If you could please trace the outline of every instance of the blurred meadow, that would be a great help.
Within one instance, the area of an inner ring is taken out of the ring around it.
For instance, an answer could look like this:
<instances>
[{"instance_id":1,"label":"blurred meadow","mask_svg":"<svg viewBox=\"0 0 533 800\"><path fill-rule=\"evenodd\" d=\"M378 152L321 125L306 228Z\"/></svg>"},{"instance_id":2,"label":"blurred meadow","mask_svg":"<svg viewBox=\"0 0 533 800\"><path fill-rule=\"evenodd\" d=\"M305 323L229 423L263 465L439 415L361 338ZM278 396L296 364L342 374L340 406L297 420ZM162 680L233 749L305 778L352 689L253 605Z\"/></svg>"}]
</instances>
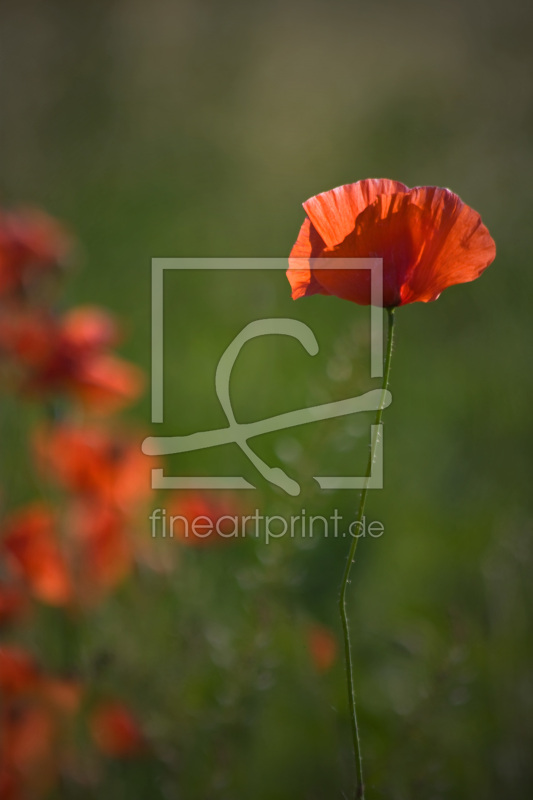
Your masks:
<instances>
[{"instance_id":1,"label":"blurred meadow","mask_svg":"<svg viewBox=\"0 0 533 800\"><path fill-rule=\"evenodd\" d=\"M272 3L113 0L85 4L60 0L4 0L0 5L1 207L37 207L61 221L77 242L54 309L59 313L82 305L100 306L117 315L125 330L119 353L147 375L140 399L104 422L108 437L129 430L136 454L145 435L189 433L226 424L214 391L214 371L221 353L247 322L267 316L289 316L309 324L321 347L313 360L297 342L278 336L247 344L235 366L231 396L239 423L360 394L381 384L369 374L369 309L319 295L293 303L284 271L173 274L165 277L165 423L150 425L150 279L152 257L287 257L303 220L302 201L319 192L367 177L388 177L414 185L446 185L480 213L497 244L497 259L479 281L448 289L437 302L398 309L390 408L385 411L385 489L370 493L366 519L382 521L384 535L360 541L350 592L357 698L369 800L459 800L533 797L533 558L530 454L533 448L531 346L533 163L533 11L523 0L480 0ZM0 782L0 800L66 799L320 800L350 796L351 752L337 597L349 541L324 536L206 540L202 547L151 536L150 512L156 508L210 507L214 513L315 514L355 518L356 492L319 492L312 475L363 473L372 415L357 415L262 437L253 444L260 456L302 482L302 495L292 498L268 484L233 445L166 461L167 474L242 474L258 488L232 497L197 497L149 491L149 464L132 456L121 510L136 548L126 568L106 575L96 599L82 555L77 580L84 599L74 610L35 596L22 618L0 627L0 644L29 652L44 674L82 686L79 715L53 753L55 761L16 794ZM13 516L35 502L70 508L65 526L82 526L96 512L90 491L82 497L60 470L74 446L45 439L37 458L34 438L50 418L50 406L3 389L0 396L0 532L9 538ZM114 739L97 711L116 703L129 710ZM90 413L75 411L74 425L93 424ZM1 557L0 584L9 571Z\"/></svg>"}]
</instances>

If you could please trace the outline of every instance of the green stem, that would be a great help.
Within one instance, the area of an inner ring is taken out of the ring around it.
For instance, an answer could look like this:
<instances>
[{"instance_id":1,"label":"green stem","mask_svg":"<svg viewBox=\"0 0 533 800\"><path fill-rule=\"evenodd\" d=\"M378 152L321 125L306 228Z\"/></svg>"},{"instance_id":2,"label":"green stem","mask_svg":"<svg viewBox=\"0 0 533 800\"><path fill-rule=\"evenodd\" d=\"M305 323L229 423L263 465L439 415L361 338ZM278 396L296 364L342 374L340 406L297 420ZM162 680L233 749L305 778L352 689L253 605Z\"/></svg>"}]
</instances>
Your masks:
<instances>
[{"instance_id":1,"label":"green stem","mask_svg":"<svg viewBox=\"0 0 533 800\"><path fill-rule=\"evenodd\" d=\"M343 576L339 601L339 608L343 631L347 684L356 775L355 794L356 800L364 800L365 796L361 753L356 708L353 674L353 664L351 650L349 626L346 604L346 596L351 568L353 564L359 537L355 535L351 544ZM382 398L376 416L375 425L380 425L384 408L385 392L388 388L390 372L393 342L394 320L394 308L388 308L388 337L384 369ZM355 531L360 533L368 490L368 482L371 476L378 438L377 431L371 445L367 467L365 485L362 491L356 520Z\"/></svg>"}]
</instances>

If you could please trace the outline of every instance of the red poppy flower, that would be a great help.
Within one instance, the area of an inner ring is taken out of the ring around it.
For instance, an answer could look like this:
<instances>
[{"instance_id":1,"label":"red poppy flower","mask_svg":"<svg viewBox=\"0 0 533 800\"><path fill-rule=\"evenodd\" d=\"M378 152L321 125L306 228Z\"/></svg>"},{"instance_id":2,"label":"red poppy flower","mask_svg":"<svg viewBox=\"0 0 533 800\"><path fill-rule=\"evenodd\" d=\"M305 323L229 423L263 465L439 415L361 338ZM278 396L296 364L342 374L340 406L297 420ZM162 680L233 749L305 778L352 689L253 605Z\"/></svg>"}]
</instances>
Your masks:
<instances>
[{"instance_id":1,"label":"red poppy flower","mask_svg":"<svg viewBox=\"0 0 533 800\"><path fill-rule=\"evenodd\" d=\"M46 707L61 715L72 716L79 710L81 704L83 693L83 689L82 685L78 680L70 678L47 677L43 678L40 691L41 697Z\"/></svg>"},{"instance_id":2,"label":"red poppy flower","mask_svg":"<svg viewBox=\"0 0 533 800\"><path fill-rule=\"evenodd\" d=\"M0 712L0 800L46 797L57 778L64 753L68 754L68 743L70 739L70 726L80 705L82 687L74 681L43 676L35 663L24 651L11 647L0 649L0 690L2 694L2 706Z\"/></svg>"},{"instance_id":3,"label":"red poppy flower","mask_svg":"<svg viewBox=\"0 0 533 800\"><path fill-rule=\"evenodd\" d=\"M327 672L335 662L337 655L337 642L332 632L326 627L319 625L313 625L308 632L308 646L314 664L318 672L323 673Z\"/></svg>"},{"instance_id":4,"label":"red poppy flower","mask_svg":"<svg viewBox=\"0 0 533 800\"><path fill-rule=\"evenodd\" d=\"M12 308L0 317L0 357L10 359L22 375L22 387L32 394L66 393L73 396L90 409L99 412L111 412L123 407L138 398L143 388L144 376L138 367L114 355L109 348L116 343L119 337L118 327L113 317L103 310L95 307L79 307L57 319L47 312L24 308Z\"/></svg>"},{"instance_id":5,"label":"red poppy flower","mask_svg":"<svg viewBox=\"0 0 533 800\"><path fill-rule=\"evenodd\" d=\"M11 798L37 798L46 795L57 776L61 754L60 739L69 740L69 726L80 707L82 688L79 682L45 676L34 659L24 650L16 646L2 646L0 650L0 693L2 700L0 711L0 800Z\"/></svg>"},{"instance_id":6,"label":"red poppy flower","mask_svg":"<svg viewBox=\"0 0 533 800\"><path fill-rule=\"evenodd\" d=\"M242 513L242 506L230 493L225 495L191 491L179 494L172 505L166 524L167 528L166 535L174 538L191 547L203 547L227 541L234 541L243 534L239 524Z\"/></svg>"},{"instance_id":7,"label":"red poppy flower","mask_svg":"<svg viewBox=\"0 0 533 800\"><path fill-rule=\"evenodd\" d=\"M19 787L21 798L39 798L45 796L55 781L57 774L57 760L56 753L57 733L53 715L45 708L38 704L33 704L3 709L0 724L0 741L1 745L0 768L12 778L14 785Z\"/></svg>"},{"instance_id":8,"label":"red poppy flower","mask_svg":"<svg viewBox=\"0 0 533 800\"><path fill-rule=\"evenodd\" d=\"M141 393L144 381L142 372L134 365L112 354L108 348L118 340L118 327L113 317L102 309L82 307L71 311L58 321L54 321L54 326L48 337L48 351L39 365L32 364L33 370L29 378L29 388L38 392L46 391L65 392L74 396L93 411L108 412L118 410L138 398Z\"/></svg>"},{"instance_id":9,"label":"red poppy flower","mask_svg":"<svg viewBox=\"0 0 533 800\"><path fill-rule=\"evenodd\" d=\"M5 625L8 625L24 616L27 610L28 603L28 599L26 595L21 589L16 586L4 583L0 583L0 628Z\"/></svg>"},{"instance_id":10,"label":"red poppy flower","mask_svg":"<svg viewBox=\"0 0 533 800\"><path fill-rule=\"evenodd\" d=\"M109 701L98 706L93 712L90 719L90 729L94 740L101 752L108 756L115 757L130 757L139 755L146 750L146 741L137 721L130 711L121 702Z\"/></svg>"},{"instance_id":11,"label":"red poppy flower","mask_svg":"<svg viewBox=\"0 0 533 800\"><path fill-rule=\"evenodd\" d=\"M40 685L41 677L39 668L33 658L24 650L16 646L4 646L0 647L0 691L4 698L16 696L22 693L34 692Z\"/></svg>"},{"instance_id":12,"label":"red poppy flower","mask_svg":"<svg viewBox=\"0 0 533 800\"><path fill-rule=\"evenodd\" d=\"M136 366L121 358L108 354L101 354L93 358L87 358L79 364L78 368L72 375L67 377L64 383L65 388L85 406L100 413L111 413L123 408L136 400L141 395L144 384L144 377L142 371Z\"/></svg>"},{"instance_id":13,"label":"red poppy flower","mask_svg":"<svg viewBox=\"0 0 533 800\"><path fill-rule=\"evenodd\" d=\"M37 699L50 710L69 715L74 714L78 709L81 701L82 687L78 680L50 677L44 674L34 658L24 649L15 645L1 645L0 650L0 691L4 700L23 697Z\"/></svg>"},{"instance_id":14,"label":"red poppy flower","mask_svg":"<svg viewBox=\"0 0 533 800\"><path fill-rule=\"evenodd\" d=\"M111 506L93 501L74 503L69 512L68 521L69 536L73 539L76 567L78 577L76 582L77 594L83 605L89 605L101 599L104 594L114 588L131 573L134 562L133 537L126 523L124 515Z\"/></svg>"},{"instance_id":15,"label":"red poppy flower","mask_svg":"<svg viewBox=\"0 0 533 800\"><path fill-rule=\"evenodd\" d=\"M336 259L383 258L383 307L393 307L419 301L434 301L447 286L475 280L495 258L495 244L478 213L465 204L458 196L447 189L429 186L410 189L397 181L382 179L370 179L342 186L310 198L303 205L307 215L290 255L287 275L292 288L293 299L318 293L334 295L363 305L370 304L370 269L340 269Z\"/></svg>"},{"instance_id":16,"label":"red poppy flower","mask_svg":"<svg viewBox=\"0 0 533 800\"><path fill-rule=\"evenodd\" d=\"M57 222L42 212L32 209L26 209L15 212L0 212L0 296L4 298L8 294L19 293L30 286L33 280L46 274L63 262L71 249L70 238Z\"/></svg>"},{"instance_id":17,"label":"red poppy flower","mask_svg":"<svg viewBox=\"0 0 533 800\"><path fill-rule=\"evenodd\" d=\"M20 575L27 584L36 598L52 605L64 605L72 598L72 587L67 566L60 549L56 536L54 516L48 508L36 504L13 515L4 523L4 534L1 544L12 566Z\"/></svg>"},{"instance_id":18,"label":"red poppy flower","mask_svg":"<svg viewBox=\"0 0 533 800\"><path fill-rule=\"evenodd\" d=\"M151 495L150 479L153 460L143 454L140 447L141 435L136 435L99 425L85 425L61 424L39 431L35 439L35 448L38 462L45 474L63 487L76 494L108 503L131 514Z\"/></svg>"},{"instance_id":19,"label":"red poppy flower","mask_svg":"<svg viewBox=\"0 0 533 800\"><path fill-rule=\"evenodd\" d=\"M23 800L23 792L16 775L10 767L0 762L0 800Z\"/></svg>"},{"instance_id":20,"label":"red poppy flower","mask_svg":"<svg viewBox=\"0 0 533 800\"><path fill-rule=\"evenodd\" d=\"M40 368L49 359L56 336L56 329L53 320L46 314L25 308L17 309L2 310L0 318L0 357L9 358L19 367L30 370Z\"/></svg>"},{"instance_id":21,"label":"red poppy flower","mask_svg":"<svg viewBox=\"0 0 533 800\"><path fill-rule=\"evenodd\" d=\"M98 352L106 348L116 346L121 338L120 328L114 316L101 307L95 306L78 306L65 313L61 321L61 329L63 337L80 352Z\"/></svg>"}]
</instances>

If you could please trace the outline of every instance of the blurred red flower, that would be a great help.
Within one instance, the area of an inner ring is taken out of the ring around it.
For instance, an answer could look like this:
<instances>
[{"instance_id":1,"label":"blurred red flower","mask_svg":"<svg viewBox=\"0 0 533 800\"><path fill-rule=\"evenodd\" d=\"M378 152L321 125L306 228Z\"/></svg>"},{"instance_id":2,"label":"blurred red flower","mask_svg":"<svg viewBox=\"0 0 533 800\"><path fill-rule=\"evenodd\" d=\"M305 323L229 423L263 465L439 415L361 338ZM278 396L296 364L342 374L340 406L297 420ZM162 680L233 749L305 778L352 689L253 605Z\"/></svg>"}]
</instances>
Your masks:
<instances>
[{"instance_id":1,"label":"blurred red flower","mask_svg":"<svg viewBox=\"0 0 533 800\"><path fill-rule=\"evenodd\" d=\"M138 722L127 707L116 701L107 701L97 706L90 716L90 728L92 736L97 746L102 753L111 757L135 757L146 751L147 747L146 740Z\"/></svg>"},{"instance_id":2,"label":"blurred red flower","mask_svg":"<svg viewBox=\"0 0 533 800\"><path fill-rule=\"evenodd\" d=\"M39 687L41 678L40 671L33 657L20 647L1 645L0 650L0 692L4 698L34 691Z\"/></svg>"},{"instance_id":3,"label":"blurred red flower","mask_svg":"<svg viewBox=\"0 0 533 800\"><path fill-rule=\"evenodd\" d=\"M165 523L168 529L165 535L170 536L191 547L203 547L237 539L242 536L241 521L243 511L242 503L237 500L234 495L196 491L179 493L170 505L168 517Z\"/></svg>"},{"instance_id":4,"label":"blurred red flower","mask_svg":"<svg viewBox=\"0 0 533 800\"><path fill-rule=\"evenodd\" d=\"M18 211L0 212L0 298L20 295L31 288L32 282L51 272L65 261L71 248L71 240L62 226L44 213L33 209L23 209Z\"/></svg>"},{"instance_id":5,"label":"blurred red flower","mask_svg":"<svg viewBox=\"0 0 533 800\"><path fill-rule=\"evenodd\" d=\"M3 359L10 358L21 370L39 368L45 363L50 356L53 341L56 335L56 329L53 319L41 311L25 308L4 310L0 317L0 355Z\"/></svg>"},{"instance_id":6,"label":"blurred red flower","mask_svg":"<svg viewBox=\"0 0 533 800\"><path fill-rule=\"evenodd\" d=\"M447 189L429 186L410 188L399 182L383 179L369 179L342 186L310 198L302 205L307 215L290 255L287 275L292 288L293 299L314 294L330 294L364 305L370 304L370 269L336 269L335 259L383 258L383 307L393 307L419 301L426 302L435 300L445 288L455 284L471 281L479 277L495 258L495 244L478 213L464 203L458 196Z\"/></svg>"},{"instance_id":7,"label":"blurred red flower","mask_svg":"<svg viewBox=\"0 0 533 800\"><path fill-rule=\"evenodd\" d=\"M108 503L130 514L149 498L151 491L151 469L155 466L153 460L142 453L140 445L142 435L94 424L82 426L69 423L62 423L39 430L35 438L35 451L38 463L46 476L57 484L76 494Z\"/></svg>"},{"instance_id":8,"label":"blurred red flower","mask_svg":"<svg viewBox=\"0 0 533 800\"><path fill-rule=\"evenodd\" d=\"M22 387L29 393L39 395L67 394L92 410L103 413L113 412L136 400L141 394L144 383L143 372L137 367L114 354L108 349L118 341L119 331L115 319L102 309L94 307L81 307L72 310L59 319L42 310L24 308L10 310L0 317L0 355L11 358L22 374Z\"/></svg>"},{"instance_id":9,"label":"blurred red flower","mask_svg":"<svg viewBox=\"0 0 533 800\"><path fill-rule=\"evenodd\" d=\"M68 393L93 410L104 412L115 411L136 400L141 394L144 382L142 371L134 365L108 352L108 348L118 340L118 327L113 317L102 309L81 307L68 312L57 322L49 339L49 352L30 377L29 386L36 391L56 391Z\"/></svg>"},{"instance_id":10,"label":"blurred red flower","mask_svg":"<svg viewBox=\"0 0 533 800\"><path fill-rule=\"evenodd\" d=\"M139 534L142 530L139 520L151 495L151 470L154 466L153 460L142 453L140 446L143 435L125 430L111 429L101 423L84 426L70 423L61 423L40 428L34 439L34 450L40 470L48 480L68 491L70 495L63 522L71 572L75 576L76 596L81 605L91 604L102 599L103 595L117 585L130 574L136 560L153 567L151 540Z\"/></svg>"},{"instance_id":11,"label":"blurred red flower","mask_svg":"<svg viewBox=\"0 0 533 800\"><path fill-rule=\"evenodd\" d=\"M77 368L68 376L64 376L63 387L73 396L85 406L100 413L111 413L123 408L138 399L142 392L144 385L144 377L142 371L136 366L115 355L101 354L93 358L87 358L79 362ZM41 383L47 385L47 380L46 376L42 376Z\"/></svg>"},{"instance_id":12,"label":"blurred red flower","mask_svg":"<svg viewBox=\"0 0 533 800\"><path fill-rule=\"evenodd\" d=\"M92 353L99 352L104 349L116 346L122 338L122 333L116 318L103 308L96 306L79 306L70 310L63 315L61 322L61 332L66 341L80 353Z\"/></svg>"},{"instance_id":13,"label":"blurred red flower","mask_svg":"<svg viewBox=\"0 0 533 800\"><path fill-rule=\"evenodd\" d=\"M42 681L40 691L42 699L48 707L62 714L72 715L78 711L80 707L83 693L83 687L79 681L71 678L60 678L45 676Z\"/></svg>"},{"instance_id":14,"label":"blurred red flower","mask_svg":"<svg viewBox=\"0 0 533 800\"><path fill-rule=\"evenodd\" d=\"M17 586L2 582L0 585L0 628L20 620L26 613L28 605L28 599L25 592Z\"/></svg>"},{"instance_id":15,"label":"blurred red flower","mask_svg":"<svg viewBox=\"0 0 533 800\"><path fill-rule=\"evenodd\" d=\"M52 678L44 675L32 657L21 648L13 646L0 647L0 692L2 696L2 704L0 712L0 800L8 800L12 798L36 798L46 795L57 777L62 751L60 746L64 727L79 709L81 698L81 686L74 681Z\"/></svg>"},{"instance_id":16,"label":"blurred red flower","mask_svg":"<svg viewBox=\"0 0 533 800\"><path fill-rule=\"evenodd\" d=\"M7 556L8 563L20 575L36 598L52 605L63 605L69 602L72 597L72 586L67 565L60 548L56 531L56 522L53 512L44 505L35 504L13 514L3 522L3 534L0 545Z\"/></svg>"},{"instance_id":17,"label":"blurred red flower","mask_svg":"<svg viewBox=\"0 0 533 800\"><path fill-rule=\"evenodd\" d=\"M22 791L16 776L13 771L6 765L2 763L2 759L0 759L0 800L23 800Z\"/></svg>"},{"instance_id":18,"label":"blurred red flower","mask_svg":"<svg viewBox=\"0 0 533 800\"><path fill-rule=\"evenodd\" d=\"M36 705L23 705L2 710L0 721L0 740L1 746L0 771L10 779L8 785L11 792L20 792L11 796L25 798L44 797L56 778L57 761L55 753L56 741L56 733L53 717L46 708Z\"/></svg>"},{"instance_id":19,"label":"blurred red flower","mask_svg":"<svg viewBox=\"0 0 533 800\"><path fill-rule=\"evenodd\" d=\"M135 554L133 536L124 516L121 512L111 506L92 501L79 501L71 506L67 520L69 536L73 541L75 554L76 595L82 605L90 605L102 599L103 595L114 588L132 572Z\"/></svg>"},{"instance_id":20,"label":"blurred red flower","mask_svg":"<svg viewBox=\"0 0 533 800\"><path fill-rule=\"evenodd\" d=\"M308 630L308 644L310 653L314 664L318 672L323 673L328 671L335 662L337 655L337 642L332 632L324 626L315 624Z\"/></svg>"}]
</instances>

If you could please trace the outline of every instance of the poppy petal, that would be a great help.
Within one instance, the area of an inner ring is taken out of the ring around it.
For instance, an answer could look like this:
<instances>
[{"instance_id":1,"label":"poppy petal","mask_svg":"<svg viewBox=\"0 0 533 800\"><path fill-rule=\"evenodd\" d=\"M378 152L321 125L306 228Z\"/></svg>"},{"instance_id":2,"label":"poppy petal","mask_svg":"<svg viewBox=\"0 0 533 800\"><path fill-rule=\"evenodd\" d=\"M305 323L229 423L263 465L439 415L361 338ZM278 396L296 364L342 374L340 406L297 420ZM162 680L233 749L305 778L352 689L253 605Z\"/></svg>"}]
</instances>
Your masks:
<instances>
[{"instance_id":1,"label":"poppy petal","mask_svg":"<svg viewBox=\"0 0 533 800\"><path fill-rule=\"evenodd\" d=\"M287 274L292 290L292 296L293 300L319 293L324 294L329 294L315 278L311 270L310 259L320 256L325 247L324 242L307 217L301 227L297 240L292 249L289 259L289 267Z\"/></svg>"},{"instance_id":2,"label":"poppy petal","mask_svg":"<svg viewBox=\"0 0 533 800\"><path fill-rule=\"evenodd\" d=\"M121 338L119 325L113 316L104 309L97 306L78 306L67 312L61 320L61 334L65 343L81 352L97 352L116 345Z\"/></svg>"},{"instance_id":3,"label":"poppy petal","mask_svg":"<svg viewBox=\"0 0 533 800\"><path fill-rule=\"evenodd\" d=\"M40 674L36 663L32 657L24 650L18 647L12 646L2 646L0 649L0 690L5 697L18 695L34 691L39 686L40 680Z\"/></svg>"},{"instance_id":4,"label":"poppy petal","mask_svg":"<svg viewBox=\"0 0 533 800\"><path fill-rule=\"evenodd\" d=\"M93 739L101 752L110 757L127 757L138 756L146 750L147 744L139 724L136 719L126 706L118 702L109 701L99 705L92 713L90 720L90 728Z\"/></svg>"},{"instance_id":5,"label":"poppy petal","mask_svg":"<svg viewBox=\"0 0 533 800\"><path fill-rule=\"evenodd\" d=\"M409 188L400 182L387 179L365 179L355 183L343 185L310 198L303 205L304 209L312 224L328 248L332 248L341 242L353 231L356 218L361 212L375 201L378 196L409 192Z\"/></svg>"},{"instance_id":6,"label":"poppy petal","mask_svg":"<svg viewBox=\"0 0 533 800\"><path fill-rule=\"evenodd\" d=\"M144 374L137 366L118 357L112 355L102 354L94 357L85 359L79 366L77 372L69 381L69 387L81 402L88 407L103 414L113 412L135 401L141 395L144 384Z\"/></svg>"},{"instance_id":7,"label":"poppy petal","mask_svg":"<svg viewBox=\"0 0 533 800\"><path fill-rule=\"evenodd\" d=\"M435 187L418 187L410 192L410 201L423 211L424 225L423 236L417 261L411 269L401 290L401 304L418 301L428 302L436 299L444 289L450 286L475 280L494 260L496 253L495 243L481 219L480 215L449 190Z\"/></svg>"},{"instance_id":8,"label":"poppy petal","mask_svg":"<svg viewBox=\"0 0 533 800\"><path fill-rule=\"evenodd\" d=\"M386 307L401 305L401 287L409 270L416 261L424 242L424 229L421 210L411 202L409 192L389 195L381 195L359 215L351 232L341 243L331 250L325 252L325 258L317 260L313 270L315 278L333 295L367 306L371 301L371 280L370 269L349 269L347 263L341 268L338 259L379 258L383 259L383 289L382 304Z\"/></svg>"},{"instance_id":9,"label":"poppy petal","mask_svg":"<svg viewBox=\"0 0 533 800\"><path fill-rule=\"evenodd\" d=\"M55 522L52 512L47 508L36 504L19 512L15 512L5 523L5 530L2 542L2 547L8 557L8 561L24 580L35 597L48 604L61 606L68 603L72 596L72 587L66 561L61 550L55 529Z\"/></svg>"},{"instance_id":10,"label":"poppy petal","mask_svg":"<svg viewBox=\"0 0 533 800\"><path fill-rule=\"evenodd\" d=\"M312 270L313 276L330 294L361 304L370 303L370 277L368 271L335 269L335 259L378 257L383 258L383 306L390 307L418 301L427 302L436 299L445 288L451 285L471 281L478 277L495 257L495 245L478 213L466 205L459 197L448 190L435 187L417 187L409 192L390 195L381 195L357 217L354 228L344 241L331 250L327 250Z\"/></svg>"}]
</instances>

